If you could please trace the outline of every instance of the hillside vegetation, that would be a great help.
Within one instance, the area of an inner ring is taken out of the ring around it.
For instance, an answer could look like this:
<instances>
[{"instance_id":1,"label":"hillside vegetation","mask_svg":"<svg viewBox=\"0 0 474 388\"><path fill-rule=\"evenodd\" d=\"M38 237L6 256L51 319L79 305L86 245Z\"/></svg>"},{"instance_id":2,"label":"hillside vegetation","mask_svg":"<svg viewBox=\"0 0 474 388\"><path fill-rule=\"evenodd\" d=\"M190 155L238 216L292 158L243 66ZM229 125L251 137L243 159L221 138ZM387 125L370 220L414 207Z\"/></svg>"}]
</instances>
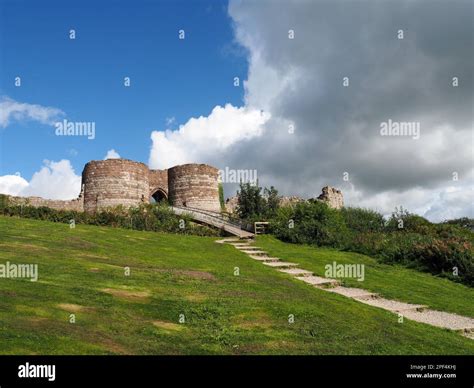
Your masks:
<instances>
[{"instance_id":1,"label":"hillside vegetation","mask_svg":"<svg viewBox=\"0 0 474 388\"><path fill-rule=\"evenodd\" d=\"M13 217L0 216L0 262L39 264L39 279L35 282L25 279L0 279L0 353L5 354L474 354L474 342L456 333L406 320L400 325L396 315L314 288L251 259L231 246L215 243L215 238L141 231L78 224L74 229L65 224ZM459 311L469 312L472 296L465 287L449 291L456 295ZM443 288L447 280L432 278L427 287ZM388 289L396 283L388 272L385 279ZM379 280L373 286L384 283L384 272L379 271ZM287 247L275 246L283 256ZM289 315L294 316L294 323L289 323ZM75 318L75 323L71 323L71 313ZM422 296L421 285L417 293Z\"/></svg>"}]
</instances>

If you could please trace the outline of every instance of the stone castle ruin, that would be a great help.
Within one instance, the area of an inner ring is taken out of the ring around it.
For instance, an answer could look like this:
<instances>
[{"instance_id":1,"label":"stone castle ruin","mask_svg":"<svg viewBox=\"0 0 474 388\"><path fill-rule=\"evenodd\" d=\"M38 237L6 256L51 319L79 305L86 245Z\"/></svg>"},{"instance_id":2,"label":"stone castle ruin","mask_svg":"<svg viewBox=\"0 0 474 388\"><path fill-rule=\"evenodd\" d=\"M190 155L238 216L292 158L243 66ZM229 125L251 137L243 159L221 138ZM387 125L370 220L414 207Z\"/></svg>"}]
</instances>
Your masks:
<instances>
[{"instance_id":1,"label":"stone castle ruin","mask_svg":"<svg viewBox=\"0 0 474 388\"><path fill-rule=\"evenodd\" d=\"M125 207L137 206L143 203L158 202L164 200L169 201L172 205L219 212L220 208L218 189L218 169L205 164L185 164L162 170L149 169L144 163L123 159L108 159L99 161L91 161L86 164L82 173L82 188L78 198L71 200L50 200L38 197L9 197L9 202L13 204L23 204L37 207L44 206L61 210L71 210L92 213L111 207L121 205Z\"/></svg>"},{"instance_id":2,"label":"stone castle ruin","mask_svg":"<svg viewBox=\"0 0 474 388\"><path fill-rule=\"evenodd\" d=\"M219 169L205 164L190 164L178 165L164 170L150 169L143 163L125 159L109 159L97 161L91 161L86 164L82 173L81 191L77 199L69 200L51 200L38 197L20 197L8 196L9 203L16 205L27 205L37 207L43 206L60 210L71 210L81 212L94 213L107 208L118 206L131 207L146 203L166 201L174 206L216 212L221 212L219 197ZM341 192L327 185L318 199L335 208L343 208L343 197ZM230 201L227 206L230 213L234 210L231 204L235 202Z\"/></svg>"}]
</instances>

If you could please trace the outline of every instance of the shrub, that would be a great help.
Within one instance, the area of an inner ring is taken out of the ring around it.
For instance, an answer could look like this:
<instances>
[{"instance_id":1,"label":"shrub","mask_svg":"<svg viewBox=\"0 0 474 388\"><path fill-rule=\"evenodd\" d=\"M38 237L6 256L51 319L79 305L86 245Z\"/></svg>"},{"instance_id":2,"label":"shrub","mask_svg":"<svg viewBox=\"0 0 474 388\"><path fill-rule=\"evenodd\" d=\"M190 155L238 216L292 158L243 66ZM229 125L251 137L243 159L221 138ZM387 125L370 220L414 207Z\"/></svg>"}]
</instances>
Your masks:
<instances>
[{"instance_id":1,"label":"shrub","mask_svg":"<svg viewBox=\"0 0 474 388\"><path fill-rule=\"evenodd\" d=\"M344 241L347 237L348 231L340 212L334 209L329 208L326 204L319 201L312 202L314 203L306 202L299 203L294 207L287 207L279 209L275 218L272 222L270 230L279 238L285 241L296 243L314 244L319 246L324 245L336 247L340 247L344 246Z\"/></svg>"},{"instance_id":2,"label":"shrub","mask_svg":"<svg viewBox=\"0 0 474 388\"><path fill-rule=\"evenodd\" d=\"M383 217L380 213L368 209L358 208L351 208L349 207L341 209L341 213L348 228L353 231L358 232L383 232L385 225L385 221Z\"/></svg>"}]
</instances>

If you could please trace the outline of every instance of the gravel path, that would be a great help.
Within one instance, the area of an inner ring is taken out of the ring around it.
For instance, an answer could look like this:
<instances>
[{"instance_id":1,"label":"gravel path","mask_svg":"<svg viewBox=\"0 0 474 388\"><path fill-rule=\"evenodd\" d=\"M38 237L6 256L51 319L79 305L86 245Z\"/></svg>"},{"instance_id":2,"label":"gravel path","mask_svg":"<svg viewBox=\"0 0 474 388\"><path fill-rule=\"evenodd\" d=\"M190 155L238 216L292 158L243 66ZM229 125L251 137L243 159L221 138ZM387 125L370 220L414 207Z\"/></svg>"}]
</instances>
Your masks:
<instances>
[{"instance_id":1,"label":"gravel path","mask_svg":"<svg viewBox=\"0 0 474 388\"><path fill-rule=\"evenodd\" d=\"M247 254L253 259L261 262L265 265L278 269L279 271L290 275L297 279L323 290L345 296L359 302L395 313L400 314L408 319L419 322L442 328L458 331L466 337L474 340L474 319L451 313L427 309L425 305L412 304L399 301L386 299L379 296L379 295L363 289L346 287L340 286L338 280L316 276L312 272L298 268L293 268L299 264L281 261L279 258L268 257L267 253L259 248L236 238L226 238L215 242L220 243L227 243Z\"/></svg>"}]
</instances>

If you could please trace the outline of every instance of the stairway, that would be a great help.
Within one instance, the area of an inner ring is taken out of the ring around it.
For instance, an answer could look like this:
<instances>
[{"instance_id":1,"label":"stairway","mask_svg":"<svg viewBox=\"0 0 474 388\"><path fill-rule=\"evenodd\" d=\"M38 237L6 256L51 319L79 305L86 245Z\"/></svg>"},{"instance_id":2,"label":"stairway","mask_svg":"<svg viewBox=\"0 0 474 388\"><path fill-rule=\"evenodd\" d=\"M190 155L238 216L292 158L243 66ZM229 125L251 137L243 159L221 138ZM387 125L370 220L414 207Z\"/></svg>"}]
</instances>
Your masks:
<instances>
[{"instance_id":1,"label":"stairway","mask_svg":"<svg viewBox=\"0 0 474 388\"><path fill-rule=\"evenodd\" d=\"M250 245L250 241L245 241L234 238L228 238L215 242L233 245L237 249L246 254L251 258L258 261L267 266L272 267L295 278L321 290L338 294L346 297L358 302L389 311L407 319L458 332L468 338L474 339L474 319L456 314L428 309L427 306L402 302L400 301L387 299L375 293L362 289L341 286L339 280L317 276L313 272L298 268L298 263L284 262L275 257L269 257L265 251L258 247Z\"/></svg>"}]
</instances>

